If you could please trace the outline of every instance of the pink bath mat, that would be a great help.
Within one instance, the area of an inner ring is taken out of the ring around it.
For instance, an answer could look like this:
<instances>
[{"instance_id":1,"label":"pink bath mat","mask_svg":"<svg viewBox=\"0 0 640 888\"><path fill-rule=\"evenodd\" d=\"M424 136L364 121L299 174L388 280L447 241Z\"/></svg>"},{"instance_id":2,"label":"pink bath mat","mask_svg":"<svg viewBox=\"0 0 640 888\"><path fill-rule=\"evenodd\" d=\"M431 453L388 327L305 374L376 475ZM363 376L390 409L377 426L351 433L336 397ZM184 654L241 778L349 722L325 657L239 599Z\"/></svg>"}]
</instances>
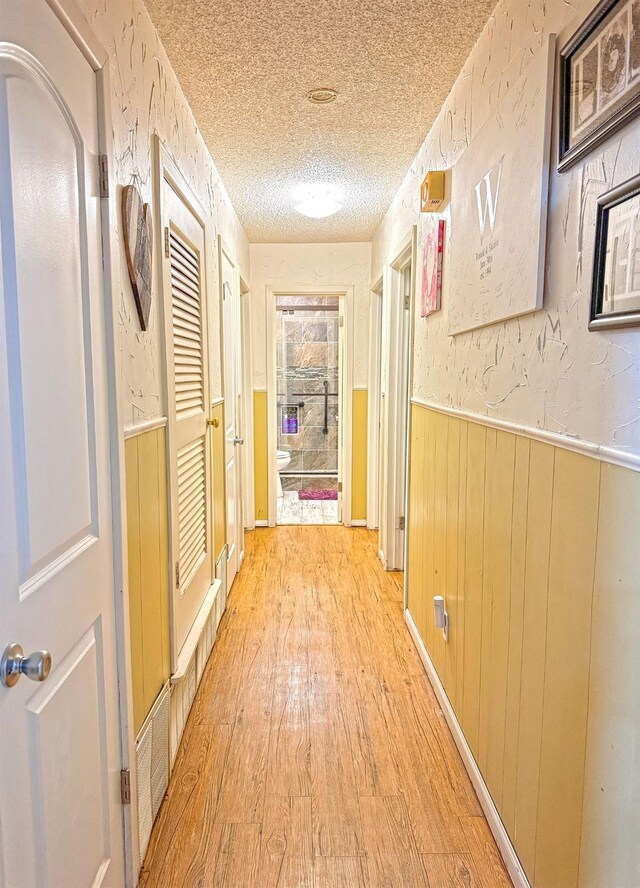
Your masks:
<instances>
[{"instance_id":1,"label":"pink bath mat","mask_svg":"<svg viewBox=\"0 0 640 888\"><path fill-rule=\"evenodd\" d=\"M338 494L336 490L321 489L317 490L310 490L300 489L298 493L299 500L337 500Z\"/></svg>"}]
</instances>

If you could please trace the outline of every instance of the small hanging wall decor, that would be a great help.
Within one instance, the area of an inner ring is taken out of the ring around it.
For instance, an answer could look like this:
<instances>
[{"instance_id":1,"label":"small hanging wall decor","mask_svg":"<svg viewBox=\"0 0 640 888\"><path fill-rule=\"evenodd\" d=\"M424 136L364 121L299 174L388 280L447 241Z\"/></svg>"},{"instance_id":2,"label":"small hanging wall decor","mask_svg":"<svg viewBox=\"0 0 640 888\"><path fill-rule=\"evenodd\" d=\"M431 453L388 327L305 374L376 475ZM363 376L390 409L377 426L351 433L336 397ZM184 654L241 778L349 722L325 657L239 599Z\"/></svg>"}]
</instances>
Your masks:
<instances>
[{"instance_id":1,"label":"small hanging wall decor","mask_svg":"<svg viewBox=\"0 0 640 888\"><path fill-rule=\"evenodd\" d=\"M442 268L442 263L444 236L444 220L437 220L436 224L430 224L428 230L424 235L422 265L421 316L425 317L439 310L441 306Z\"/></svg>"},{"instance_id":2,"label":"small hanging wall decor","mask_svg":"<svg viewBox=\"0 0 640 888\"><path fill-rule=\"evenodd\" d=\"M123 237L128 271L142 331L147 331L151 305L152 253L152 223L150 207L148 203L143 204L139 190L133 185L128 185L123 188L122 199L122 211Z\"/></svg>"},{"instance_id":3,"label":"small hanging wall decor","mask_svg":"<svg viewBox=\"0 0 640 888\"><path fill-rule=\"evenodd\" d=\"M589 328L594 331L606 327L639 326L640 319L640 174L600 196L597 202L596 241L592 289L591 311Z\"/></svg>"},{"instance_id":4,"label":"small hanging wall decor","mask_svg":"<svg viewBox=\"0 0 640 888\"><path fill-rule=\"evenodd\" d=\"M636 0L600 0L560 52L560 82L559 171L564 171L613 134L640 112L640 3Z\"/></svg>"}]
</instances>

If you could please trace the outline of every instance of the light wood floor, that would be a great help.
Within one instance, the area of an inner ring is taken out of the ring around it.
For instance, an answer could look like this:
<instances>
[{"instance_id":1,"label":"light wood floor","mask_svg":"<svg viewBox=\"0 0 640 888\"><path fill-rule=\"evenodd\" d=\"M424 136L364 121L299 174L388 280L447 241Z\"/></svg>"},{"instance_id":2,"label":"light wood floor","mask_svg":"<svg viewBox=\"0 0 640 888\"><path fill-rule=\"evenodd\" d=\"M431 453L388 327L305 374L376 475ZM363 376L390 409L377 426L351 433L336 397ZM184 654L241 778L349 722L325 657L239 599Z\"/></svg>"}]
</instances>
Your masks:
<instances>
[{"instance_id":1,"label":"light wood floor","mask_svg":"<svg viewBox=\"0 0 640 888\"><path fill-rule=\"evenodd\" d=\"M235 584L184 737L167 796L156 823L141 876L143 888L209 886L229 888L396 888L466 886L497 888L511 885L439 707L403 622L401 575L384 573L376 556L377 535L365 530L336 527L282 527L248 533L246 562Z\"/></svg>"}]
</instances>

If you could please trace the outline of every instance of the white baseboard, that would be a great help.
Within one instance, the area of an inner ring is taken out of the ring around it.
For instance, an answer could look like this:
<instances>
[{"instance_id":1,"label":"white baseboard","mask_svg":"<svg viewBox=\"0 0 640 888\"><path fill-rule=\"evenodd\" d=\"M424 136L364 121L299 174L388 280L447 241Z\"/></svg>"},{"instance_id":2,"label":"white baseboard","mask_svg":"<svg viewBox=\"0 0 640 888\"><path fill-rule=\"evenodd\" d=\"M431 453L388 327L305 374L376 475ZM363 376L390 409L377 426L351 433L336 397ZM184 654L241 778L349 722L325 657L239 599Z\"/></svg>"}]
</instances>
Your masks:
<instances>
[{"instance_id":1,"label":"white baseboard","mask_svg":"<svg viewBox=\"0 0 640 888\"><path fill-rule=\"evenodd\" d=\"M266 520L256 520L255 523L255 528L264 527L268 527L270 523Z\"/></svg>"},{"instance_id":2,"label":"white baseboard","mask_svg":"<svg viewBox=\"0 0 640 888\"><path fill-rule=\"evenodd\" d=\"M351 526L354 527L366 527L368 523L364 520L359 519L357 520L352 520L351 522Z\"/></svg>"},{"instance_id":3,"label":"white baseboard","mask_svg":"<svg viewBox=\"0 0 640 888\"><path fill-rule=\"evenodd\" d=\"M403 612L408 628L436 695L479 800L487 821L515 888L531 888L530 884L520 862L466 739L432 661L421 638L416 625L408 609Z\"/></svg>"}]
</instances>

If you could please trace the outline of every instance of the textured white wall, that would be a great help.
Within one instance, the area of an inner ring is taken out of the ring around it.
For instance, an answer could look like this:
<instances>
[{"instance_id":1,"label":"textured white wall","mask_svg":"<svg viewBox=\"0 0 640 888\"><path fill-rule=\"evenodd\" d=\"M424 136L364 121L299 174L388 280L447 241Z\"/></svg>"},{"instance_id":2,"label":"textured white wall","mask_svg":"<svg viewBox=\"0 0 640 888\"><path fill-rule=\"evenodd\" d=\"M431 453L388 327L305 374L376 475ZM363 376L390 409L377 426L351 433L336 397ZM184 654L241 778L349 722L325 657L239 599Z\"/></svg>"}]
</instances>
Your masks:
<instances>
[{"instance_id":1,"label":"textured white wall","mask_svg":"<svg viewBox=\"0 0 640 888\"><path fill-rule=\"evenodd\" d=\"M442 311L427 319L417 318L416 331L414 394L418 397L633 452L640 452L640 330L589 333L588 323L597 195L637 173L640 166L640 119L631 124L562 176L555 172L558 104L554 105L553 156L549 206L544 306L540 312L455 337L448 337L447 310L450 296L446 274L452 207L445 214L448 235L444 255ZM502 0L492 15L417 156L373 241L372 277L374 281L412 225L419 221L419 187L426 170L451 167L473 136L488 119L500 97L550 33L556 33L561 47L595 4L592 0L579 0L574 6L564 0Z\"/></svg>"},{"instance_id":2,"label":"textured white wall","mask_svg":"<svg viewBox=\"0 0 640 888\"><path fill-rule=\"evenodd\" d=\"M248 242L145 8L141 0L78 0L80 6L109 55L111 68L111 108L117 183L122 186L134 182L138 185L145 201L152 203L152 135L157 132L206 211L212 274L208 276L215 284L209 294L212 336L212 397L221 395L221 382L218 328L220 323L218 299L216 237L219 232L235 249L243 278L248 276ZM120 252L120 279L114 282L119 298L119 370L124 423L130 426L161 415L165 409L162 388L159 315L155 287L149 329L141 333L126 268L119 230L116 234ZM154 284L157 259L154 255Z\"/></svg>"},{"instance_id":3,"label":"textured white wall","mask_svg":"<svg viewBox=\"0 0 640 888\"><path fill-rule=\"evenodd\" d=\"M353 386L367 386L368 366L368 336L370 285L371 247L370 243L321 244L256 244L250 246L253 376L254 388L265 389L267 384L266 359L266 288L273 285L287 287L314 287L348 285L354 287L354 303L353 312L354 324L353 353L354 363Z\"/></svg>"}]
</instances>

